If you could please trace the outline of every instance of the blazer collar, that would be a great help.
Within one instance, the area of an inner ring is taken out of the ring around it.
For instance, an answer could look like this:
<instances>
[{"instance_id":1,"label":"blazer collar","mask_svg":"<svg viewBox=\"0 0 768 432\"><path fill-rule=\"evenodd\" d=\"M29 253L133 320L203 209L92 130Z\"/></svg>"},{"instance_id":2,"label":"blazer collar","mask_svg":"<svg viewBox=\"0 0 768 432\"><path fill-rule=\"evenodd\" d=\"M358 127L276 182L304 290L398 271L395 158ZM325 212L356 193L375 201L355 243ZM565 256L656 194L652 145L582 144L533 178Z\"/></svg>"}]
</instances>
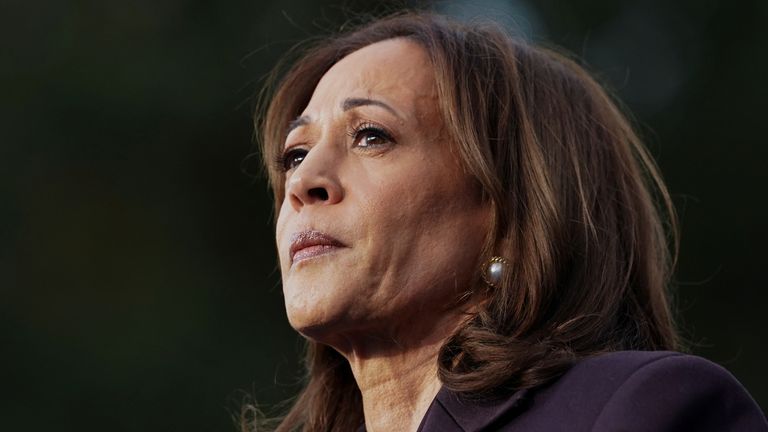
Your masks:
<instances>
[{"instance_id":1,"label":"blazer collar","mask_svg":"<svg viewBox=\"0 0 768 432\"><path fill-rule=\"evenodd\" d=\"M529 394L529 390L518 390L509 397L487 402L467 401L443 386L428 409L419 427L417 432L479 432L490 426L499 418L517 415L523 407L523 403ZM358 432L366 432L365 424L359 427Z\"/></svg>"},{"instance_id":2,"label":"blazer collar","mask_svg":"<svg viewBox=\"0 0 768 432\"><path fill-rule=\"evenodd\" d=\"M503 416L507 418L512 415L517 415L519 410L523 408L523 402L528 394L529 390L519 390L508 397L488 402L467 401L444 387L442 387L426 414L418 430L420 432L442 431L449 432L478 432L491 425L498 419Z\"/></svg>"}]
</instances>

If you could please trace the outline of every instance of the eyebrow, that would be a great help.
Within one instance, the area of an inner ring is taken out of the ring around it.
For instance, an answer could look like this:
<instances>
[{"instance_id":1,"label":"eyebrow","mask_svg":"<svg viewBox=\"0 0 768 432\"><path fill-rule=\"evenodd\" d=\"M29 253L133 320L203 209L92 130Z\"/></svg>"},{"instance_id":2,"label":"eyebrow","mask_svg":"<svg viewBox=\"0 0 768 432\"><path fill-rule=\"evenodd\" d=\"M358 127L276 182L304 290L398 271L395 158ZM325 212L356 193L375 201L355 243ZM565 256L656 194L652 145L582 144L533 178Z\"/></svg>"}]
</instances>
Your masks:
<instances>
[{"instance_id":1,"label":"eyebrow","mask_svg":"<svg viewBox=\"0 0 768 432\"><path fill-rule=\"evenodd\" d=\"M392 107L385 103L374 99L364 98L347 98L342 103L341 107L343 111L348 111L357 107L371 105L380 107L388 111L396 117L401 118L401 117ZM296 128L309 124L311 121L310 117L303 115L289 122L286 133L288 134Z\"/></svg>"},{"instance_id":2,"label":"eyebrow","mask_svg":"<svg viewBox=\"0 0 768 432\"><path fill-rule=\"evenodd\" d=\"M304 115L297 118L289 122L287 129L286 134L290 134L291 131L301 126L307 125L310 121L310 119L308 116Z\"/></svg>"},{"instance_id":3,"label":"eyebrow","mask_svg":"<svg viewBox=\"0 0 768 432\"><path fill-rule=\"evenodd\" d=\"M384 102L372 99L364 98L348 98L343 101L342 106L342 111L347 111L354 108L362 106L371 105L380 107L388 111L396 117L400 118L397 112L390 106Z\"/></svg>"}]
</instances>

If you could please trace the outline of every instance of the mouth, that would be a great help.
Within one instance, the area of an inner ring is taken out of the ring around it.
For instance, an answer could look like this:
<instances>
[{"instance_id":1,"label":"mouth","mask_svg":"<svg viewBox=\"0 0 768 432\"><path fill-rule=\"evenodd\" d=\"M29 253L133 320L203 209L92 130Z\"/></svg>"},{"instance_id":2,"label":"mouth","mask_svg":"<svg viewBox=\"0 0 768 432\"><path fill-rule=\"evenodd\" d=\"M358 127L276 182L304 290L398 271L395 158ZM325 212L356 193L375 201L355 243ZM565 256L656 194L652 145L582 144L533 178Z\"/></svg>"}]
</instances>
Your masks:
<instances>
[{"instance_id":1,"label":"mouth","mask_svg":"<svg viewBox=\"0 0 768 432\"><path fill-rule=\"evenodd\" d=\"M295 233L291 237L291 242L289 251L291 264L306 260L337 251L337 250L346 246L342 243L329 235L318 231L304 231Z\"/></svg>"}]
</instances>

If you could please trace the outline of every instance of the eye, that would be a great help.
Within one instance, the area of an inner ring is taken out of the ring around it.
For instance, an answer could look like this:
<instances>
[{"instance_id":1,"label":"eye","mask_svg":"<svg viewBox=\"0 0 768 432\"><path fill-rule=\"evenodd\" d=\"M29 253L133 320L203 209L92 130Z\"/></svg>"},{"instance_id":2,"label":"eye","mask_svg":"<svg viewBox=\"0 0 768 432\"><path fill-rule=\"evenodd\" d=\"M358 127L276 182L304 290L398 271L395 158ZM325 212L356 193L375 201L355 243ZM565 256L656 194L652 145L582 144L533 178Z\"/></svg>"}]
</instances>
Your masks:
<instances>
[{"instance_id":1,"label":"eye","mask_svg":"<svg viewBox=\"0 0 768 432\"><path fill-rule=\"evenodd\" d=\"M355 146L363 148L373 148L389 144L394 141L389 133L384 129L376 125L369 123L364 123L353 130L350 134L354 141Z\"/></svg>"},{"instance_id":2,"label":"eye","mask_svg":"<svg viewBox=\"0 0 768 432\"><path fill-rule=\"evenodd\" d=\"M283 172L287 172L294 169L300 165L305 158L308 152L308 150L301 148L294 148L288 150L279 156L279 160L277 161L278 167L282 169Z\"/></svg>"}]
</instances>

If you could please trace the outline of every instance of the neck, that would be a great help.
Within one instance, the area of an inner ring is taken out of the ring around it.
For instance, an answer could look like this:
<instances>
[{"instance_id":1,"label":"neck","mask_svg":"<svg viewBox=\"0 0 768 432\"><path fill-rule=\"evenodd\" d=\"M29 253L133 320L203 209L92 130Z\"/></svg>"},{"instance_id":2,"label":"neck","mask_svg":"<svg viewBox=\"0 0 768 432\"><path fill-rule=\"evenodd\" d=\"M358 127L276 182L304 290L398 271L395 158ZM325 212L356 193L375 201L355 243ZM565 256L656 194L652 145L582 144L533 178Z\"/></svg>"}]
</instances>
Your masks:
<instances>
[{"instance_id":1,"label":"neck","mask_svg":"<svg viewBox=\"0 0 768 432\"><path fill-rule=\"evenodd\" d=\"M448 337L452 335L467 315L459 311L452 311L436 319L406 320L409 324L402 322L394 329L382 332L362 331L354 335L348 334L334 346L348 361L363 399L363 406L367 432L392 431L416 431L423 417L442 385L437 376L437 360L440 348Z\"/></svg>"},{"instance_id":2,"label":"neck","mask_svg":"<svg viewBox=\"0 0 768 432\"><path fill-rule=\"evenodd\" d=\"M437 376L437 356L441 344L431 344L385 357L367 357L352 355L348 357L354 376L362 394L366 428L368 432L391 431L416 431L424 415L441 386Z\"/></svg>"}]
</instances>

